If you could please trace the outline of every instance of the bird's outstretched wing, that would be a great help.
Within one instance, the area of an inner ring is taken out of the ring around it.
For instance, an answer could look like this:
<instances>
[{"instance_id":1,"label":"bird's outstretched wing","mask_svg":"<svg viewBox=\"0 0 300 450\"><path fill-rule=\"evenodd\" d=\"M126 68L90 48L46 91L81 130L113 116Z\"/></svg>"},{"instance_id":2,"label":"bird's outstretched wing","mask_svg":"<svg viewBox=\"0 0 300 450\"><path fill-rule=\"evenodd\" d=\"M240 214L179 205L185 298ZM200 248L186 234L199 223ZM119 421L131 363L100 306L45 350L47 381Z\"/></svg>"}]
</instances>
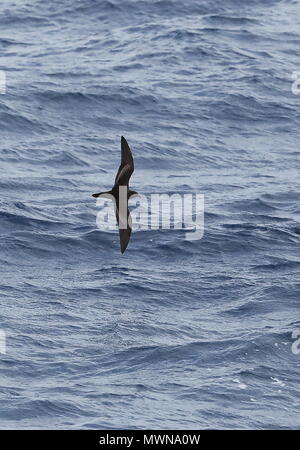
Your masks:
<instances>
[{"instance_id":1,"label":"bird's outstretched wing","mask_svg":"<svg viewBox=\"0 0 300 450\"><path fill-rule=\"evenodd\" d=\"M117 207L118 206L115 206L115 210L117 222L119 227L119 233L120 241L121 253L124 253L128 245L130 239L132 228L132 221L129 209L127 208L127 221L126 226L128 227L124 228L120 227L120 222L119 211ZM120 221L123 222L123 227L124 225L124 219Z\"/></svg>"},{"instance_id":2,"label":"bird's outstretched wing","mask_svg":"<svg viewBox=\"0 0 300 450\"><path fill-rule=\"evenodd\" d=\"M132 154L129 146L125 138L122 135L121 140L121 163L116 176L115 181L115 186L118 185L128 185L129 181L130 178L134 170L134 164Z\"/></svg>"},{"instance_id":3,"label":"bird's outstretched wing","mask_svg":"<svg viewBox=\"0 0 300 450\"><path fill-rule=\"evenodd\" d=\"M120 246L122 255L124 253L128 245L130 238L132 229L131 231L131 229L129 225L128 225L127 229L121 229L119 228Z\"/></svg>"}]
</instances>

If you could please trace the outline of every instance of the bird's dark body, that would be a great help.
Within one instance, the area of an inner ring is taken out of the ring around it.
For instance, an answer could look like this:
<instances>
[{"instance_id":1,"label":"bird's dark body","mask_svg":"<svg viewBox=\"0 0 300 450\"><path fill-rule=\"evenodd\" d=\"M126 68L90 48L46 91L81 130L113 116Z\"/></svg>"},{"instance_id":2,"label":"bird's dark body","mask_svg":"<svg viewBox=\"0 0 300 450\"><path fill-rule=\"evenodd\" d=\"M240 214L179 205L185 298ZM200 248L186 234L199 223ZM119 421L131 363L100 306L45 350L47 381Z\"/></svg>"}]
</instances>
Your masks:
<instances>
[{"instance_id":1,"label":"bird's dark body","mask_svg":"<svg viewBox=\"0 0 300 450\"><path fill-rule=\"evenodd\" d=\"M115 186L108 192L111 193L113 195L115 199L117 204L119 203L119 185ZM127 186L127 199L129 200L130 197L137 194L137 192L132 190Z\"/></svg>"},{"instance_id":2,"label":"bird's dark body","mask_svg":"<svg viewBox=\"0 0 300 450\"><path fill-rule=\"evenodd\" d=\"M131 223L130 213L128 207L128 199L133 195L138 193L129 189L129 181L134 169L134 164L132 154L129 146L125 138L122 135L121 140L121 163L116 176L113 188L109 191L93 194L93 197L99 197L105 194L109 194L113 196L115 203L115 209L117 222L119 227L120 243L122 254L126 250L131 234ZM124 209L126 217L120 217L120 210L121 212L121 216ZM122 200L126 202L126 205L122 209ZM120 190L126 188L126 192Z\"/></svg>"}]
</instances>

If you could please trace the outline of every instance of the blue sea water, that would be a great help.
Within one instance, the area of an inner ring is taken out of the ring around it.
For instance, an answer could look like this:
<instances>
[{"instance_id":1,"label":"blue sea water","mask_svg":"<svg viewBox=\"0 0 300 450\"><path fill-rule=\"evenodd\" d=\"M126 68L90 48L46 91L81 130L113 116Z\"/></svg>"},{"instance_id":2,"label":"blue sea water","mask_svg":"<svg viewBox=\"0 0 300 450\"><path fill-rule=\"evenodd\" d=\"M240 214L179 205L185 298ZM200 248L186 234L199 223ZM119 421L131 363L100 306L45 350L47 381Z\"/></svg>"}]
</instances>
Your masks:
<instances>
[{"instance_id":1,"label":"blue sea water","mask_svg":"<svg viewBox=\"0 0 300 450\"><path fill-rule=\"evenodd\" d=\"M0 354L0 428L135 429L217 429L300 428L300 356L292 352L292 332L299 329L300 255L299 131L300 97L291 92L293 72L300 69L300 2L291 0L153 0L54 0L50 2L2 0L0 7L0 69L6 71L7 89L0 97L1 157L0 243L1 267L0 329L6 334L6 354ZM97 206L91 194L111 187L120 159L120 136L125 135L135 155L135 172L130 185L141 193L201 192L205 197L205 236L199 241L186 241L182 230L152 230L135 232L125 254L120 255L118 234L96 229Z\"/></svg>"}]
</instances>

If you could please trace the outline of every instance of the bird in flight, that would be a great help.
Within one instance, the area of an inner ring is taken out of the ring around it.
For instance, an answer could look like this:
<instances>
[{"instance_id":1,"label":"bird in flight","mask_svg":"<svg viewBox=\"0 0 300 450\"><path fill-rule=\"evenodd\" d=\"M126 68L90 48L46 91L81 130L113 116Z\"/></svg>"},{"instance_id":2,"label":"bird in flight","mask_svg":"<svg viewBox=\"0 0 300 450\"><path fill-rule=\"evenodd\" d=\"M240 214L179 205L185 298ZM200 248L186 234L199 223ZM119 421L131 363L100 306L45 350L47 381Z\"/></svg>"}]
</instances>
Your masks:
<instances>
[{"instance_id":1,"label":"bird in flight","mask_svg":"<svg viewBox=\"0 0 300 450\"><path fill-rule=\"evenodd\" d=\"M128 245L130 239L132 228L132 222L128 206L128 199L134 195L138 195L139 194L129 188L129 181L134 169L134 164L132 154L129 146L125 138L122 135L121 140L121 163L116 176L113 188L109 191L93 194L94 198L100 197L109 198L114 201L115 212L119 230L121 254L124 253Z\"/></svg>"}]
</instances>

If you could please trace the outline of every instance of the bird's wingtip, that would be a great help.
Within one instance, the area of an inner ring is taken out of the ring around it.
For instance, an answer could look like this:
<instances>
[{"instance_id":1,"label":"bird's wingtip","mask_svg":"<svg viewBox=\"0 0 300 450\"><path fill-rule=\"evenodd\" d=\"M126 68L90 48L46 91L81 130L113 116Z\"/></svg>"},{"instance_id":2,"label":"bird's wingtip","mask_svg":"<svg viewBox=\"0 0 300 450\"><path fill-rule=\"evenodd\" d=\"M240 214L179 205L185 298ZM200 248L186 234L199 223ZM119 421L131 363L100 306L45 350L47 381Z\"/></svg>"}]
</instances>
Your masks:
<instances>
[{"instance_id":1,"label":"bird's wingtip","mask_svg":"<svg viewBox=\"0 0 300 450\"><path fill-rule=\"evenodd\" d=\"M122 254L124 254L125 250L126 251L128 244L128 243L125 245L121 245L121 248L120 249Z\"/></svg>"}]
</instances>

